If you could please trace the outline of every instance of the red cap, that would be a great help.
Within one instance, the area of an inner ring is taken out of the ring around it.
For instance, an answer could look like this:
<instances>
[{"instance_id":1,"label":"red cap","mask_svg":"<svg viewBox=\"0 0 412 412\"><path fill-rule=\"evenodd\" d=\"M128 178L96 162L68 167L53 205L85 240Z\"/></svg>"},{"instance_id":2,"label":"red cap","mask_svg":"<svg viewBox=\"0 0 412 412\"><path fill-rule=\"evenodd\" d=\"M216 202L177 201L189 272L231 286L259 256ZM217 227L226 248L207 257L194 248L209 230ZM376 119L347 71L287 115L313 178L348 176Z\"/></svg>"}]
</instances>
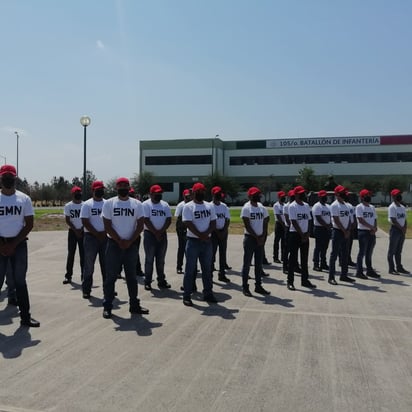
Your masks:
<instances>
[{"instance_id":1,"label":"red cap","mask_svg":"<svg viewBox=\"0 0 412 412\"><path fill-rule=\"evenodd\" d=\"M362 189L359 194L361 198L365 197L366 196L371 196L371 192L367 189Z\"/></svg>"},{"instance_id":2,"label":"red cap","mask_svg":"<svg viewBox=\"0 0 412 412\"><path fill-rule=\"evenodd\" d=\"M132 186L129 190L129 194L134 195L135 193L135 191L133 187Z\"/></svg>"},{"instance_id":3,"label":"red cap","mask_svg":"<svg viewBox=\"0 0 412 412\"><path fill-rule=\"evenodd\" d=\"M277 193L278 197L278 198L285 197L286 193L284 191L280 191Z\"/></svg>"},{"instance_id":4,"label":"red cap","mask_svg":"<svg viewBox=\"0 0 412 412\"><path fill-rule=\"evenodd\" d=\"M248 190L247 194L248 196L252 196L256 194L261 194L261 190L259 188L255 187L250 187Z\"/></svg>"},{"instance_id":5,"label":"red cap","mask_svg":"<svg viewBox=\"0 0 412 412\"><path fill-rule=\"evenodd\" d=\"M105 188L104 187L103 181L101 181L97 180L93 182L91 187L93 191L94 190L101 188Z\"/></svg>"},{"instance_id":6,"label":"red cap","mask_svg":"<svg viewBox=\"0 0 412 412\"><path fill-rule=\"evenodd\" d=\"M294 189L294 193L297 194L302 194L306 192L305 188L302 186L296 186Z\"/></svg>"},{"instance_id":7,"label":"red cap","mask_svg":"<svg viewBox=\"0 0 412 412\"><path fill-rule=\"evenodd\" d=\"M16 169L13 165L10 165L6 164L2 166L1 165L0 171L0 175L9 174L14 175L12 176L17 176Z\"/></svg>"},{"instance_id":8,"label":"red cap","mask_svg":"<svg viewBox=\"0 0 412 412\"><path fill-rule=\"evenodd\" d=\"M222 193L222 188L218 186L214 186L211 190L211 192L213 195L218 193Z\"/></svg>"},{"instance_id":9,"label":"red cap","mask_svg":"<svg viewBox=\"0 0 412 412\"><path fill-rule=\"evenodd\" d=\"M190 196L190 189L184 189L183 191L183 195L184 197L189 196Z\"/></svg>"},{"instance_id":10,"label":"red cap","mask_svg":"<svg viewBox=\"0 0 412 412\"><path fill-rule=\"evenodd\" d=\"M347 192L346 191L345 187L341 185L339 185L335 187L334 192L335 194L339 194Z\"/></svg>"},{"instance_id":11,"label":"red cap","mask_svg":"<svg viewBox=\"0 0 412 412\"><path fill-rule=\"evenodd\" d=\"M72 194L76 192L82 192L82 189L78 186L74 186L73 188L72 186L71 192Z\"/></svg>"},{"instance_id":12,"label":"red cap","mask_svg":"<svg viewBox=\"0 0 412 412\"><path fill-rule=\"evenodd\" d=\"M321 190L318 192L318 196L320 197L324 197L327 196L327 191L323 190Z\"/></svg>"},{"instance_id":13,"label":"red cap","mask_svg":"<svg viewBox=\"0 0 412 412\"><path fill-rule=\"evenodd\" d=\"M119 177L116 181L116 185L122 183L126 183L126 184L130 185L129 179L125 177Z\"/></svg>"},{"instance_id":14,"label":"red cap","mask_svg":"<svg viewBox=\"0 0 412 412\"><path fill-rule=\"evenodd\" d=\"M295 195L294 189L292 189L288 191L288 197L291 197Z\"/></svg>"},{"instance_id":15,"label":"red cap","mask_svg":"<svg viewBox=\"0 0 412 412\"><path fill-rule=\"evenodd\" d=\"M197 182L199 183L195 183L192 188L192 192L201 191L206 191L206 188L203 183Z\"/></svg>"},{"instance_id":16,"label":"red cap","mask_svg":"<svg viewBox=\"0 0 412 412\"><path fill-rule=\"evenodd\" d=\"M392 195L390 196L396 196L402 193L400 190L395 188L395 189L392 190L390 194Z\"/></svg>"},{"instance_id":17,"label":"red cap","mask_svg":"<svg viewBox=\"0 0 412 412\"><path fill-rule=\"evenodd\" d=\"M163 193L163 190L160 185L152 185L150 188L150 193Z\"/></svg>"}]
</instances>

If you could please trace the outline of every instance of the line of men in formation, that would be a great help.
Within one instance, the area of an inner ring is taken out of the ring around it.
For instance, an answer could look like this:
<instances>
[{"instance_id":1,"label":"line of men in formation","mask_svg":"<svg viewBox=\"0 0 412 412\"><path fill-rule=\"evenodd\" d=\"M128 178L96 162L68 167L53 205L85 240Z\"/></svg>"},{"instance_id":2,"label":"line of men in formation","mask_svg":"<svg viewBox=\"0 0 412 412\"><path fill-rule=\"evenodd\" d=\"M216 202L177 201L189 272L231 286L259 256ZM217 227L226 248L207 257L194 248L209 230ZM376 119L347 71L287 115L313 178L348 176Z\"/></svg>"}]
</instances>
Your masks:
<instances>
[{"instance_id":1,"label":"line of men in formation","mask_svg":"<svg viewBox=\"0 0 412 412\"><path fill-rule=\"evenodd\" d=\"M103 279L103 318L111 318L115 294L115 283L123 268L128 288L130 313L149 314L148 310L139 304L136 275L143 274L139 257L140 236L143 231L145 290L152 290L154 266L157 273L157 284L160 289L170 289L164 271L167 246L167 232L172 220L170 207L162 198L163 189L158 185L150 187L150 198L142 202L135 198L127 178L123 177L116 180L117 196L104 200L104 182L95 180L92 185L92 197L82 203L82 189L76 186L71 189L72 201L65 205L64 213L68 227L68 252L64 285L72 282L75 251L79 248L83 297L89 300L93 281L94 266L98 255ZM372 254L376 239L377 224L376 211L370 203L372 194L366 188L360 191L361 203L354 208L347 200L348 192L342 185L334 189L335 200L331 205L327 205L327 191L318 192L319 200L311 209L306 202L306 190L301 185L288 192L288 202L284 192L278 192L278 201L274 204L275 230L273 257L275 262L282 263L289 290L295 290L294 273L300 271L302 287L316 288L309 280L308 261L310 221L313 217L313 233L315 244L313 259L315 271L328 270L330 284L335 285L336 261L341 265L340 281L355 282L348 274L353 228L357 228L359 251L356 264L358 278L379 277L372 265ZM219 248L219 281L230 282L226 275L227 265L226 254L230 215L221 187L212 187L213 202L205 202L206 187L199 182L183 192L184 200L177 205L175 213L178 239L177 272L183 274L183 305L192 306L192 293L196 291L197 263L200 263L203 286L203 299L211 304L217 302L213 292L212 274L216 253ZM15 189L16 170L11 164L0 167L1 186L0 205L0 286L8 269L8 298L19 306L22 326L39 327L40 323L31 317L27 287L25 278L27 269L27 236L33 226L33 210L30 198ZM250 187L247 193L249 200L242 208L241 215L244 225L242 280L242 287L244 296L252 296L249 286L249 271L254 257L255 293L266 295L271 293L262 287L264 248L268 233L269 213L260 201L262 193L258 187ZM391 224L388 259L389 274L409 273L401 264L402 248L407 227L406 210L402 203L401 190L393 189L391 193L393 200L388 209L388 218ZM328 262L326 255L330 239L332 248ZM362 271L365 258L366 274ZM187 262L183 271L184 255ZM300 251L300 266L297 260Z\"/></svg>"},{"instance_id":2,"label":"line of men in formation","mask_svg":"<svg viewBox=\"0 0 412 412\"><path fill-rule=\"evenodd\" d=\"M348 202L349 191L339 184L334 190L335 201L331 205L327 204L327 193L324 189L318 192L318 201L311 209L306 202L306 190L301 186L297 186L287 194L290 200L286 203L286 195L283 191L278 193L279 200L274 205L275 220L274 261L279 263L279 243L281 247L281 253L283 264L283 271L288 274L287 288L294 291L294 271L299 270L302 275L302 286L313 288L317 287L308 280L308 255L310 226L309 221L313 219L313 236L315 240L315 246L313 256L313 271L327 270L328 274L328 282L333 285L337 284L335 277L337 259L341 267L340 281L352 283L356 280L348 276L348 266L356 267L356 277L361 279L376 278L381 277L374 269L372 263L372 254L376 243L377 221L376 211L371 202L372 193L367 189L362 189L359 194L360 202L356 207ZM396 188L391 191L392 202L388 209L388 219L391 224L387 257L389 275L410 274L402 265L402 250L407 228L406 208L402 203L402 192ZM359 249L356 262L351 260L351 251L353 239L356 232L359 243ZM329 258L327 260L327 250L331 241L331 250ZM300 269L297 263L297 257L299 250L301 263ZM365 260L366 273L364 273L363 266Z\"/></svg>"}]
</instances>

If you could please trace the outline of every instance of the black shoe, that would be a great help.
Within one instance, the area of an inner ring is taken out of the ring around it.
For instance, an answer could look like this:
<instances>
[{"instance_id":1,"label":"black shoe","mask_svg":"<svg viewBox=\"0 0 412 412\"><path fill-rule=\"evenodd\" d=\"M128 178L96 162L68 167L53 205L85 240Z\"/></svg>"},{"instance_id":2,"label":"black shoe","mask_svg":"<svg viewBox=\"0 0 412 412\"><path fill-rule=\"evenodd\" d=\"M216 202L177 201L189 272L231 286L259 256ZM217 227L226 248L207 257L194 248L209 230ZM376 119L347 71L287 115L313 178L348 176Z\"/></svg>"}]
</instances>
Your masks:
<instances>
[{"instance_id":1,"label":"black shoe","mask_svg":"<svg viewBox=\"0 0 412 412\"><path fill-rule=\"evenodd\" d=\"M191 299L189 298L183 298L183 304L186 306L193 306L193 303Z\"/></svg>"},{"instance_id":2,"label":"black shoe","mask_svg":"<svg viewBox=\"0 0 412 412\"><path fill-rule=\"evenodd\" d=\"M151 284L145 284L144 287L145 290L150 291L152 290Z\"/></svg>"},{"instance_id":3,"label":"black shoe","mask_svg":"<svg viewBox=\"0 0 412 412\"><path fill-rule=\"evenodd\" d=\"M264 295L270 295L271 292L270 292L266 290L260 285L256 285L254 291L257 293Z\"/></svg>"},{"instance_id":4,"label":"black shoe","mask_svg":"<svg viewBox=\"0 0 412 412\"><path fill-rule=\"evenodd\" d=\"M319 265L315 265L313 268L314 271L321 272L322 270L322 269Z\"/></svg>"},{"instance_id":5,"label":"black shoe","mask_svg":"<svg viewBox=\"0 0 412 412\"><path fill-rule=\"evenodd\" d=\"M302 287L308 287L306 288L316 289L316 285L312 284L309 280L307 281L303 281L301 284Z\"/></svg>"},{"instance_id":6,"label":"black shoe","mask_svg":"<svg viewBox=\"0 0 412 412\"><path fill-rule=\"evenodd\" d=\"M337 285L337 283L335 279L334 278L330 278L328 281L329 284L333 285Z\"/></svg>"},{"instance_id":7,"label":"black shoe","mask_svg":"<svg viewBox=\"0 0 412 412\"><path fill-rule=\"evenodd\" d=\"M250 291L249 286L245 286L244 288L243 286L243 294L244 296L251 297L252 295Z\"/></svg>"},{"instance_id":8,"label":"black shoe","mask_svg":"<svg viewBox=\"0 0 412 412\"><path fill-rule=\"evenodd\" d=\"M329 266L326 264L322 264L321 267L322 270L324 270L328 271L329 270Z\"/></svg>"},{"instance_id":9,"label":"black shoe","mask_svg":"<svg viewBox=\"0 0 412 412\"><path fill-rule=\"evenodd\" d=\"M357 267L357 264L355 262L351 261L349 261L348 264L349 267Z\"/></svg>"},{"instance_id":10,"label":"black shoe","mask_svg":"<svg viewBox=\"0 0 412 412\"><path fill-rule=\"evenodd\" d=\"M71 284L72 282L71 276L69 279L69 277L65 277L62 283L65 284Z\"/></svg>"},{"instance_id":11,"label":"black shoe","mask_svg":"<svg viewBox=\"0 0 412 412\"><path fill-rule=\"evenodd\" d=\"M356 273L356 278L364 279L368 279L368 278L365 274L361 273Z\"/></svg>"},{"instance_id":12,"label":"black shoe","mask_svg":"<svg viewBox=\"0 0 412 412\"><path fill-rule=\"evenodd\" d=\"M103 314L103 318L108 319L110 319L112 317L112 313L110 309L104 309Z\"/></svg>"},{"instance_id":13,"label":"black shoe","mask_svg":"<svg viewBox=\"0 0 412 412\"><path fill-rule=\"evenodd\" d=\"M271 264L271 262L270 262L266 259L264 259L262 263L263 265L267 265L266 266Z\"/></svg>"},{"instance_id":14,"label":"black shoe","mask_svg":"<svg viewBox=\"0 0 412 412\"><path fill-rule=\"evenodd\" d=\"M278 258L274 259L276 258L273 259L274 263L280 264L281 263L282 263Z\"/></svg>"},{"instance_id":15,"label":"black shoe","mask_svg":"<svg viewBox=\"0 0 412 412\"><path fill-rule=\"evenodd\" d=\"M409 276L410 272L409 271L402 267L398 269L397 268L397 272L401 274L408 274Z\"/></svg>"},{"instance_id":16,"label":"black shoe","mask_svg":"<svg viewBox=\"0 0 412 412\"><path fill-rule=\"evenodd\" d=\"M225 265L225 269L227 270L231 270L233 268L226 263Z\"/></svg>"},{"instance_id":17,"label":"black shoe","mask_svg":"<svg viewBox=\"0 0 412 412\"><path fill-rule=\"evenodd\" d=\"M283 274L288 275L288 270L287 269L283 269Z\"/></svg>"},{"instance_id":18,"label":"black shoe","mask_svg":"<svg viewBox=\"0 0 412 412\"><path fill-rule=\"evenodd\" d=\"M25 319L21 319L21 321L20 322L21 326L33 327L40 327L40 322L30 317L30 318Z\"/></svg>"},{"instance_id":19,"label":"black shoe","mask_svg":"<svg viewBox=\"0 0 412 412\"><path fill-rule=\"evenodd\" d=\"M82 297L85 299L90 299L91 295L90 293L84 292L83 291Z\"/></svg>"},{"instance_id":20,"label":"black shoe","mask_svg":"<svg viewBox=\"0 0 412 412\"><path fill-rule=\"evenodd\" d=\"M137 276L140 277L144 277L145 276L143 272L142 271L138 271L140 272L137 272Z\"/></svg>"},{"instance_id":21,"label":"black shoe","mask_svg":"<svg viewBox=\"0 0 412 412\"><path fill-rule=\"evenodd\" d=\"M352 283L356 282L355 281L354 279L347 277L349 276L343 275L341 276L340 277L340 281Z\"/></svg>"},{"instance_id":22,"label":"black shoe","mask_svg":"<svg viewBox=\"0 0 412 412\"><path fill-rule=\"evenodd\" d=\"M171 288L171 285L165 280L158 282L158 285L159 289L167 289Z\"/></svg>"},{"instance_id":23,"label":"black shoe","mask_svg":"<svg viewBox=\"0 0 412 412\"><path fill-rule=\"evenodd\" d=\"M115 297L119 295L118 294L115 290L114 295Z\"/></svg>"},{"instance_id":24,"label":"black shoe","mask_svg":"<svg viewBox=\"0 0 412 412\"><path fill-rule=\"evenodd\" d=\"M219 274L218 279L219 281L227 283L230 283L230 279L229 279L224 275L226 274Z\"/></svg>"},{"instance_id":25,"label":"black shoe","mask_svg":"<svg viewBox=\"0 0 412 412\"><path fill-rule=\"evenodd\" d=\"M380 278L380 275L378 274L373 270L372 271L368 271L367 274L367 276L374 278Z\"/></svg>"},{"instance_id":26,"label":"black shoe","mask_svg":"<svg viewBox=\"0 0 412 412\"><path fill-rule=\"evenodd\" d=\"M149 314L149 310L139 305L138 306L132 307L129 308L129 312L132 314Z\"/></svg>"},{"instance_id":27,"label":"black shoe","mask_svg":"<svg viewBox=\"0 0 412 412\"><path fill-rule=\"evenodd\" d=\"M401 274L397 271L393 270L389 270L389 272L387 273L394 275L398 275Z\"/></svg>"},{"instance_id":28,"label":"black shoe","mask_svg":"<svg viewBox=\"0 0 412 412\"><path fill-rule=\"evenodd\" d=\"M9 297L11 298L8 298L8 305L13 306L18 306L17 298L13 297Z\"/></svg>"},{"instance_id":29,"label":"black shoe","mask_svg":"<svg viewBox=\"0 0 412 412\"><path fill-rule=\"evenodd\" d=\"M214 265L212 268L212 272L217 271L216 267Z\"/></svg>"},{"instance_id":30,"label":"black shoe","mask_svg":"<svg viewBox=\"0 0 412 412\"><path fill-rule=\"evenodd\" d=\"M268 277L269 275L269 273L262 271L261 276Z\"/></svg>"},{"instance_id":31,"label":"black shoe","mask_svg":"<svg viewBox=\"0 0 412 412\"><path fill-rule=\"evenodd\" d=\"M288 290L295 291L296 290L293 284L288 283L287 286Z\"/></svg>"},{"instance_id":32,"label":"black shoe","mask_svg":"<svg viewBox=\"0 0 412 412\"><path fill-rule=\"evenodd\" d=\"M183 274L184 273L182 268L177 268L176 270L177 274Z\"/></svg>"}]
</instances>

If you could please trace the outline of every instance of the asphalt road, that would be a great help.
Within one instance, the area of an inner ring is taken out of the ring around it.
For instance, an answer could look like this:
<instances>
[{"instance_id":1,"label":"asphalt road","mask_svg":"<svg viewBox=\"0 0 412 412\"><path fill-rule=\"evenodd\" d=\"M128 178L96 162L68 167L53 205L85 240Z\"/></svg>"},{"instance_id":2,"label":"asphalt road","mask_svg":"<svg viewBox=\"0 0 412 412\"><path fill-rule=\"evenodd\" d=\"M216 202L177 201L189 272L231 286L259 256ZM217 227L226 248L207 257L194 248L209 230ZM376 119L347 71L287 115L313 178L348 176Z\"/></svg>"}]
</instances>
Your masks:
<instances>
[{"instance_id":1,"label":"asphalt road","mask_svg":"<svg viewBox=\"0 0 412 412\"><path fill-rule=\"evenodd\" d=\"M229 236L230 285L215 282L214 291L220 303L212 306L200 300L200 295L194 297L194 308L182 306L180 287L183 276L175 274L176 237L170 233L166 269L172 290L149 292L139 288L142 305L150 309L150 314L142 317L128 314L127 292L124 279L117 282L118 297L111 320L102 319L102 293L100 272L97 268L92 300L84 300L81 295L78 259L73 285L62 285L66 252L66 231L31 233L29 243L29 269L28 278L33 317L42 322L39 329L20 328L17 309L8 306L4 290L0 298L0 411L295 411L383 411L412 412L412 276L387 274L386 253L388 240L386 234L379 232L373 264L383 277L376 280L363 280L352 284L329 285L322 273L312 272L311 280L319 287L313 291L301 288L298 277L295 283L296 291L287 291L285 277L277 264L267 267L270 276L264 279L264 286L273 293L268 298L256 295L249 299L241 293L242 236ZM407 240L404 251L404 266L412 270L411 240ZM270 259L272 234L265 249Z\"/></svg>"}]
</instances>

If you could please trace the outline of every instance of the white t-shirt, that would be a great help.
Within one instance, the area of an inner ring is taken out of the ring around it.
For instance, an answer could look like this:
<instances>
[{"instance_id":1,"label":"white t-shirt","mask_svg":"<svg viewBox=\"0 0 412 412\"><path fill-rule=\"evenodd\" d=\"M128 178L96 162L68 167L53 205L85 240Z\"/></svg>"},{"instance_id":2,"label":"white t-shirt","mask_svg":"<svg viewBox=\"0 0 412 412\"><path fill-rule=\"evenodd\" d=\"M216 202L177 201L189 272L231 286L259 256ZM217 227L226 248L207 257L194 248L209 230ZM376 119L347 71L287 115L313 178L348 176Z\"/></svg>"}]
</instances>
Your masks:
<instances>
[{"instance_id":1,"label":"white t-shirt","mask_svg":"<svg viewBox=\"0 0 412 412\"><path fill-rule=\"evenodd\" d=\"M205 232L209 228L211 221L216 220L216 215L214 210L208 202L204 202L200 204L193 201L190 201L184 205L182 216L182 222L191 221L199 232ZM189 230L189 227L187 230L187 237L198 238L194 233Z\"/></svg>"},{"instance_id":2,"label":"white t-shirt","mask_svg":"<svg viewBox=\"0 0 412 412\"><path fill-rule=\"evenodd\" d=\"M0 236L9 238L17 236L25 225L25 217L34 215L31 199L25 193L16 190L15 193L9 196L5 195L0 192Z\"/></svg>"},{"instance_id":3,"label":"white t-shirt","mask_svg":"<svg viewBox=\"0 0 412 412\"><path fill-rule=\"evenodd\" d=\"M372 205L367 206L362 203L361 203L356 206L356 216L357 218L361 217L370 225L374 226L375 224L376 216L376 212L374 206ZM370 228L362 224L361 224L358 219L357 226L358 230L370 230Z\"/></svg>"},{"instance_id":4,"label":"white t-shirt","mask_svg":"<svg viewBox=\"0 0 412 412\"><path fill-rule=\"evenodd\" d=\"M341 223L345 230L349 228L349 225L351 221L351 213L350 206L347 202L341 203L337 200L336 200L330 205L331 213L332 217L336 217L338 217ZM339 228L335 222L336 221L332 218L332 224L334 229L339 229Z\"/></svg>"},{"instance_id":5,"label":"white t-shirt","mask_svg":"<svg viewBox=\"0 0 412 412\"><path fill-rule=\"evenodd\" d=\"M210 204L215 211L216 217L216 229L220 230L224 228L226 221L226 220L230 220L230 212L228 207L225 203L221 202L219 203L221 204L217 205L212 201L211 200Z\"/></svg>"},{"instance_id":6,"label":"white t-shirt","mask_svg":"<svg viewBox=\"0 0 412 412\"><path fill-rule=\"evenodd\" d=\"M169 204L161 199L159 203L153 203L151 199L147 199L147 200L143 202L144 217L149 218L154 227L158 230L162 228L166 222L167 218L171 218L171 210ZM148 229L145 224L145 229Z\"/></svg>"},{"instance_id":7,"label":"white t-shirt","mask_svg":"<svg viewBox=\"0 0 412 412\"><path fill-rule=\"evenodd\" d=\"M356 217L355 216L356 212L356 208L351 203L347 202L345 203L348 205L350 212L350 220L352 224L356 221Z\"/></svg>"},{"instance_id":8,"label":"white t-shirt","mask_svg":"<svg viewBox=\"0 0 412 412\"><path fill-rule=\"evenodd\" d=\"M289 206L289 217L290 221L295 220L303 233L307 233L309 226L309 222L312 218L311 217L310 208L308 204L303 202L302 206L295 201L293 201ZM290 232L297 232L293 224L292 223L290 226Z\"/></svg>"},{"instance_id":9,"label":"white t-shirt","mask_svg":"<svg viewBox=\"0 0 412 412\"><path fill-rule=\"evenodd\" d=\"M396 219L398 223L401 227L405 227L406 219L407 215L406 210L406 208L402 205L397 206L395 202L392 202L389 207L388 210L388 219L391 224L392 222L391 218L392 218Z\"/></svg>"},{"instance_id":10,"label":"white t-shirt","mask_svg":"<svg viewBox=\"0 0 412 412\"><path fill-rule=\"evenodd\" d=\"M324 226L318 221L317 216L320 216L326 224L330 224L331 222L331 215L330 206L327 204L322 204L321 202L317 202L312 208L312 213L314 222L314 226L320 227Z\"/></svg>"},{"instance_id":11,"label":"white t-shirt","mask_svg":"<svg viewBox=\"0 0 412 412\"><path fill-rule=\"evenodd\" d=\"M285 215L288 215L289 217L289 207L291 203L291 202L288 201L288 202L284 204L283 209L283 213L282 218L284 223L286 227L289 227L289 225L285 217Z\"/></svg>"},{"instance_id":12,"label":"white t-shirt","mask_svg":"<svg viewBox=\"0 0 412 412\"><path fill-rule=\"evenodd\" d=\"M90 198L82 204L80 215L80 218L86 218L94 229L98 232L104 232L104 225L103 220L101 216L102 210L105 200L105 199L98 201L92 198ZM85 226L84 228L84 232L89 232Z\"/></svg>"},{"instance_id":13,"label":"white t-shirt","mask_svg":"<svg viewBox=\"0 0 412 412\"><path fill-rule=\"evenodd\" d=\"M175 210L174 216L177 217L181 216L183 211L183 208L186 203L185 201L182 201L178 203Z\"/></svg>"},{"instance_id":14,"label":"white t-shirt","mask_svg":"<svg viewBox=\"0 0 412 412\"><path fill-rule=\"evenodd\" d=\"M76 229L82 229L83 225L80 216L82 206L83 202L77 203L72 202L74 201L69 201L64 207L64 215L69 217L71 222Z\"/></svg>"},{"instance_id":15,"label":"white t-shirt","mask_svg":"<svg viewBox=\"0 0 412 412\"><path fill-rule=\"evenodd\" d=\"M278 220L277 215L280 215L281 220L284 222L284 218L283 214L284 208L284 204L283 204L278 201L273 205L273 210L276 222Z\"/></svg>"},{"instance_id":16,"label":"white t-shirt","mask_svg":"<svg viewBox=\"0 0 412 412\"><path fill-rule=\"evenodd\" d=\"M130 197L126 200L122 200L117 196L116 196L109 199L104 203L102 211L102 217L111 221L113 229L114 229L122 240L130 240L135 232L138 220L144 217L143 207L141 202L138 200Z\"/></svg>"},{"instance_id":17,"label":"white t-shirt","mask_svg":"<svg viewBox=\"0 0 412 412\"><path fill-rule=\"evenodd\" d=\"M264 220L269 216L266 208L258 201L257 206L253 206L249 200L242 208L240 216L241 218L245 217L248 218L252 229L253 229L257 236L261 236L263 234ZM244 233L250 235L245 226Z\"/></svg>"}]
</instances>

